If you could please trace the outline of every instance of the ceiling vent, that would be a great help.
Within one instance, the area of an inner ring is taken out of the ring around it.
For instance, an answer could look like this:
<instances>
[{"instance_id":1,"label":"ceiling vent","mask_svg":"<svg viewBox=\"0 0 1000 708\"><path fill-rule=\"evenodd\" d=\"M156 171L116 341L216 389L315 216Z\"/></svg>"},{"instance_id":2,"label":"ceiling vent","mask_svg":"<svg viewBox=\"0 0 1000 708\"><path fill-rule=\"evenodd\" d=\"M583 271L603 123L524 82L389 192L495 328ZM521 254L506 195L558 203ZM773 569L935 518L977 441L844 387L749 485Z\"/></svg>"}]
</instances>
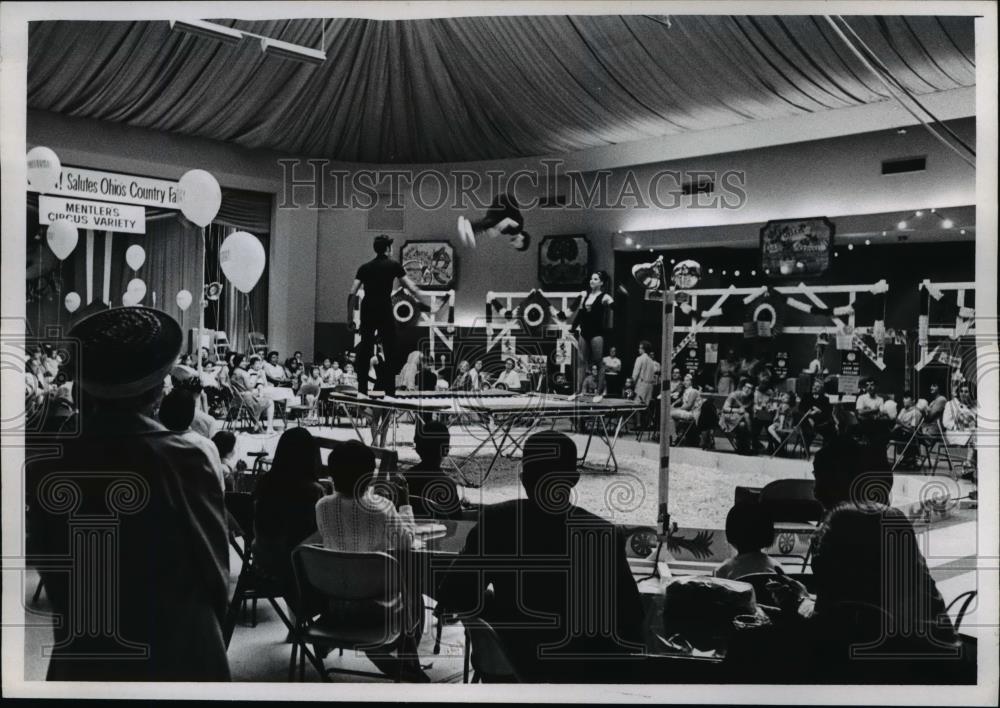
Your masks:
<instances>
[{"instance_id":1,"label":"ceiling vent","mask_svg":"<svg viewBox=\"0 0 1000 708\"><path fill-rule=\"evenodd\" d=\"M926 171L926 156L919 156L921 157L904 158L882 161L882 175L891 175Z\"/></svg>"}]
</instances>

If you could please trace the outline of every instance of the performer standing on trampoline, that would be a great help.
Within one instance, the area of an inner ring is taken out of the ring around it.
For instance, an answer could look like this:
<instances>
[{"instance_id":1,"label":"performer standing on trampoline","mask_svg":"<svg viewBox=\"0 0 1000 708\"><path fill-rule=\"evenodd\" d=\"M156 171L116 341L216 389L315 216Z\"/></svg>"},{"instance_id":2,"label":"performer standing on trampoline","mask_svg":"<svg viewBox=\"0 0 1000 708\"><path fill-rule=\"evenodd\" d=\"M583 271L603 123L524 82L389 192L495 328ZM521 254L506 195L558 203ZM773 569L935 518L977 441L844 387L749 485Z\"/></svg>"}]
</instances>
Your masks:
<instances>
[{"instance_id":1,"label":"performer standing on trampoline","mask_svg":"<svg viewBox=\"0 0 1000 708\"><path fill-rule=\"evenodd\" d=\"M592 274L589 283L589 291L580 293L580 304L577 310L573 325L574 330L578 332L578 358L579 362L578 391L592 366L597 366L598 372L596 401L600 401L606 392L605 372L603 358L605 333L608 308L613 305L613 299L608 292L610 277L604 270Z\"/></svg>"},{"instance_id":2,"label":"performer standing on trampoline","mask_svg":"<svg viewBox=\"0 0 1000 708\"><path fill-rule=\"evenodd\" d=\"M379 373L381 389L392 396L395 392L396 356L396 335L391 296L396 280L417 298L423 300L428 298L407 275L401 264L391 257L392 239L384 234L375 237L373 247L377 257L359 267L348 298L348 331L354 331L353 315L356 305L358 292L363 286L365 295L361 302L359 331L361 338L358 348L358 361L367 364L375 353L377 340L381 342L385 361ZM358 394L368 394L368 377L361 374L358 378Z\"/></svg>"}]
</instances>

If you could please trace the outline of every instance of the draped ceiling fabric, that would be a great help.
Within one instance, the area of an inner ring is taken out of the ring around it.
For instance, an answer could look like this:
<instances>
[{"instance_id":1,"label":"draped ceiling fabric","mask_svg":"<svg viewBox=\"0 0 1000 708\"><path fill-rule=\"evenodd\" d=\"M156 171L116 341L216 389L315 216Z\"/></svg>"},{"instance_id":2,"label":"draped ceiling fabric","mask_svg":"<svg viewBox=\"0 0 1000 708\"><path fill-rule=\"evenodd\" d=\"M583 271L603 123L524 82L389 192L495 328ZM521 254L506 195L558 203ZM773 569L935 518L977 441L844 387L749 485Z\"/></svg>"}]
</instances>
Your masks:
<instances>
[{"instance_id":1,"label":"draped ceiling fabric","mask_svg":"<svg viewBox=\"0 0 1000 708\"><path fill-rule=\"evenodd\" d=\"M480 17L400 21L350 19L218 22L254 33L317 48L325 21L328 59L320 67L264 56L256 39L232 46L170 30L167 22L36 22L30 28L28 105L32 108L214 139L298 155L368 163L437 163L548 155L675 134L890 100L885 88L850 51L821 16L671 16L668 20L637 15ZM848 17L849 24L907 89L916 96L975 85L973 18L912 16L908 17Z\"/></svg>"}]
</instances>

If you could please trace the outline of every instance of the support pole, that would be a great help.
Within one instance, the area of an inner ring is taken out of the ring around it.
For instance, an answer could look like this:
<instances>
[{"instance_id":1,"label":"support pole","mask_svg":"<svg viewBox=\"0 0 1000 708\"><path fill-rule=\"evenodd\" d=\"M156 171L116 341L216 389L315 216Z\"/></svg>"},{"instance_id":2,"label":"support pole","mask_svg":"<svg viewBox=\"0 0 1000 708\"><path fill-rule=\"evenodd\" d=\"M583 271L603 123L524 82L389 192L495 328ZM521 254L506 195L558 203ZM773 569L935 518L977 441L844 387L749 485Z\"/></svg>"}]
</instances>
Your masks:
<instances>
[{"instance_id":1,"label":"support pole","mask_svg":"<svg viewBox=\"0 0 1000 708\"><path fill-rule=\"evenodd\" d=\"M205 310L208 304L205 297L206 293L205 283L206 273L205 261L207 256L207 240L204 226L199 228L202 246L201 263L201 274L199 302L199 317L195 343L194 346L197 370L200 378L202 371L202 359L200 355L202 333L204 329Z\"/></svg>"},{"instance_id":2,"label":"support pole","mask_svg":"<svg viewBox=\"0 0 1000 708\"><path fill-rule=\"evenodd\" d=\"M670 533L671 525L669 511L669 454L672 431L671 405L669 393L670 372L672 368L675 290L673 285L667 286L668 279L661 259L660 266L664 271L662 281L665 287L662 306L661 359L659 448L660 454L658 489L658 518L661 534L666 535Z\"/></svg>"}]
</instances>

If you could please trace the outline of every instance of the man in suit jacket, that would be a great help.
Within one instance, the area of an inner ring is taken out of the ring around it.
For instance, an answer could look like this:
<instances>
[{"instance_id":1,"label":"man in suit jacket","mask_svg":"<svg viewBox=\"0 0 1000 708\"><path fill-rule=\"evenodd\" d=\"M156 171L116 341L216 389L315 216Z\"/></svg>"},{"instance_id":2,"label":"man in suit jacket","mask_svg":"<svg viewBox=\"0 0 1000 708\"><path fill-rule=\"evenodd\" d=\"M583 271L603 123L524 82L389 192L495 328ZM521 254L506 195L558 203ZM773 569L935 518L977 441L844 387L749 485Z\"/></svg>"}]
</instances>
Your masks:
<instances>
[{"instance_id":1,"label":"man in suit jacket","mask_svg":"<svg viewBox=\"0 0 1000 708\"><path fill-rule=\"evenodd\" d=\"M29 548L44 557L41 574L54 610L54 642L47 680L98 681L228 681L230 674L221 627L228 601L228 545L222 484L205 451L179 433L169 431L154 418L166 377L179 351L183 337L179 324L161 311L130 307L96 312L77 323L69 335L81 342L82 386L86 395L80 437L62 443L59 454L29 465Z\"/></svg>"},{"instance_id":2,"label":"man in suit jacket","mask_svg":"<svg viewBox=\"0 0 1000 708\"><path fill-rule=\"evenodd\" d=\"M642 650L642 609L639 594L626 559L623 536L613 524L572 504L572 491L578 479L576 445L563 433L548 431L531 435L525 443L521 479L527 497L483 508L479 522L467 538L465 547L439 587L438 600L449 610L479 615L496 629L519 676L533 682L616 682L631 655ZM484 601L489 584L493 586L493 594Z\"/></svg>"}]
</instances>

